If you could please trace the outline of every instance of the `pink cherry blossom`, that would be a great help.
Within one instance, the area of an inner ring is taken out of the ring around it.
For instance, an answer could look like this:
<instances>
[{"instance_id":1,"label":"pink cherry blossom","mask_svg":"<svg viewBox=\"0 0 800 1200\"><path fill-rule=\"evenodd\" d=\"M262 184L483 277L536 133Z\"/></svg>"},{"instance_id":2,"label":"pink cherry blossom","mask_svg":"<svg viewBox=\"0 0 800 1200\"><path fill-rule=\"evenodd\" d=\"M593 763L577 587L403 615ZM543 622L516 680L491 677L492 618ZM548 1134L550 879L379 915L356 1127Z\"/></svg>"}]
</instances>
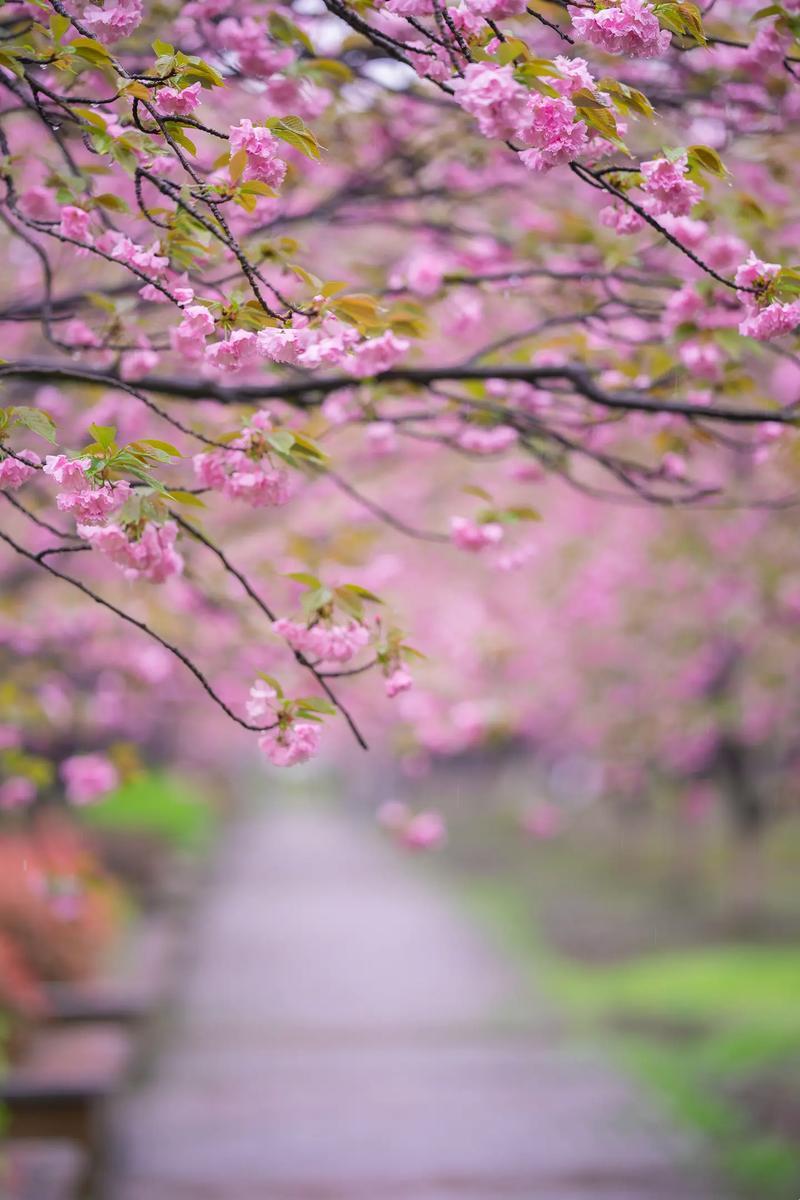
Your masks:
<instances>
[{"instance_id":1,"label":"pink cherry blossom","mask_svg":"<svg viewBox=\"0 0 800 1200\"><path fill-rule=\"evenodd\" d=\"M254 333L244 330L234 330L229 336L222 341L209 344L205 349L205 360L218 369L235 372L241 370L255 355L258 344Z\"/></svg>"},{"instance_id":2,"label":"pink cherry blossom","mask_svg":"<svg viewBox=\"0 0 800 1200\"><path fill-rule=\"evenodd\" d=\"M36 474L37 467L42 463L39 455L31 450L23 449L14 456L6 455L0 460L0 488L16 489L21 486Z\"/></svg>"},{"instance_id":3,"label":"pink cherry blossom","mask_svg":"<svg viewBox=\"0 0 800 1200\"><path fill-rule=\"evenodd\" d=\"M69 757L61 764L60 773L65 786L67 799L72 803L79 806L91 803L103 795L115 789L119 783L119 776L116 768L108 758L99 754L83 754Z\"/></svg>"},{"instance_id":4,"label":"pink cherry blossom","mask_svg":"<svg viewBox=\"0 0 800 1200\"><path fill-rule=\"evenodd\" d=\"M281 767L290 767L307 761L318 753L320 744L320 731L317 725L297 720L287 725L283 724L262 734L258 740L259 747L273 765Z\"/></svg>"},{"instance_id":5,"label":"pink cherry blossom","mask_svg":"<svg viewBox=\"0 0 800 1200\"><path fill-rule=\"evenodd\" d=\"M569 11L575 35L612 54L625 54L647 58L659 56L666 52L671 42L671 32L662 29L650 3L646 0L615 0L617 2L596 11L570 6Z\"/></svg>"},{"instance_id":6,"label":"pink cherry blossom","mask_svg":"<svg viewBox=\"0 0 800 1200\"><path fill-rule=\"evenodd\" d=\"M405 668L398 666L385 678L384 686L387 697L391 699L404 692L409 690L413 685L413 679L411 675Z\"/></svg>"},{"instance_id":7,"label":"pink cherry blossom","mask_svg":"<svg viewBox=\"0 0 800 1200\"><path fill-rule=\"evenodd\" d=\"M738 267L735 276L735 282L739 288L763 288L771 281L775 279L780 272L781 268L780 264L764 262L751 250L747 260Z\"/></svg>"},{"instance_id":8,"label":"pink cherry blossom","mask_svg":"<svg viewBox=\"0 0 800 1200\"><path fill-rule=\"evenodd\" d=\"M164 87L159 90L156 96L156 100L159 111L165 114L178 116L191 114L200 102L201 83L197 82L181 90L171 87Z\"/></svg>"},{"instance_id":9,"label":"pink cherry blossom","mask_svg":"<svg viewBox=\"0 0 800 1200\"><path fill-rule=\"evenodd\" d=\"M762 308L753 308L739 324L738 329L741 334L761 341L765 341L791 333L800 325L800 300L784 303L776 301Z\"/></svg>"},{"instance_id":10,"label":"pink cherry blossom","mask_svg":"<svg viewBox=\"0 0 800 1200\"><path fill-rule=\"evenodd\" d=\"M232 448L214 450L194 456L193 463L196 478L201 485L222 492L230 499L242 500L254 508L283 505L291 498L291 487L288 472L282 467L275 467L267 457L255 458L242 449Z\"/></svg>"},{"instance_id":11,"label":"pink cherry blossom","mask_svg":"<svg viewBox=\"0 0 800 1200\"><path fill-rule=\"evenodd\" d=\"M500 425L486 428L475 425L466 428L458 437L458 443L463 449L472 453L489 455L500 453L515 445L518 439L518 433L513 427Z\"/></svg>"},{"instance_id":12,"label":"pink cherry blossom","mask_svg":"<svg viewBox=\"0 0 800 1200\"><path fill-rule=\"evenodd\" d=\"M170 337L173 348L185 359L195 361L201 358L205 351L205 339L214 332L215 323L212 314L205 306L190 304L183 309L183 319L179 325L170 329Z\"/></svg>"},{"instance_id":13,"label":"pink cherry blossom","mask_svg":"<svg viewBox=\"0 0 800 1200\"><path fill-rule=\"evenodd\" d=\"M91 465L91 460L87 458L70 459L64 454L46 456L43 468L43 473L52 477L58 485L68 487L74 490L86 490L92 486L87 477L87 472Z\"/></svg>"},{"instance_id":14,"label":"pink cherry blossom","mask_svg":"<svg viewBox=\"0 0 800 1200\"><path fill-rule=\"evenodd\" d=\"M78 533L90 543L95 550L107 557L120 568L127 579L132 580L142 579L154 583L162 583L183 571L183 557L174 549L178 532L177 525L170 520L159 526L150 520L140 529L128 529L113 523L104 526L90 525L78 525Z\"/></svg>"},{"instance_id":15,"label":"pink cherry blossom","mask_svg":"<svg viewBox=\"0 0 800 1200\"><path fill-rule=\"evenodd\" d=\"M488 547L496 545L503 540L503 527L499 523L491 522L481 524L465 517L453 516L451 520L451 536L454 544L460 549L478 553Z\"/></svg>"},{"instance_id":16,"label":"pink cherry blossom","mask_svg":"<svg viewBox=\"0 0 800 1200\"><path fill-rule=\"evenodd\" d=\"M410 342L406 339L395 335L390 329L379 336L362 342L354 348L352 355L345 360L345 365L351 374L361 378L377 375L392 368L402 357L410 347Z\"/></svg>"},{"instance_id":17,"label":"pink cherry blossom","mask_svg":"<svg viewBox=\"0 0 800 1200\"><path fill-rule=\"evenodd\" d=\"M93 242L93 238L89 231L89 226L91 219L91 214L85 210L72 205L66 205L61 210L61 215L59 231L63 236L90 246Z\"/></svg>"},{"instance_id":18,"label":"pink cherry blossom","mask_svg":"<svg viewBox=\"0 0 800 1200\"><path fill-rule=\"evenodd\" d=\"M246 704L246 711L249 720L254 723L274 718L276 714L276 704L278 697L275 688L264 679L257 679L251 687L248 700Z\"/></svg>"},{"instance_id":19,"label":"pink cherry blossom","mask_svg":"<svg viewBox=\"0 0 800 1200\"><path fill-rule=\"evenodd\" d=\"M103 43L111 43L127 37L137 28L143 18L143 0L103 0L102 5L88 3L83 10L82 21L96 38Z\"/></svg>"},{"instance_id":20,"label":"pink cherry blossom","mask_svg":"<svg viewBox=\"0 0 800 1200\"><path fill-rule=\"evenodd\" d=\"M425 811L416 814L410 819L401 834L401 842L408 848L414 850L427 850L440 847L446 841L446 826L443 818L439 813L431 811Z\"/></svg>"},{"instance_id":21,"label":"pink cherry blossom","mask_svg":"<svg viewBox=\"0 0 800 1200\"><path fill-rule=\"evenodd\" d=\"M60 210L52 189L38 185L34 185L23 192L19 199L19 206L24 215L30 220L48 222L53 222L59 220Z\"/></svg>"},{"instance_id":22,"label":"pink cherry blossom","mask_svg":"<svg viewBox=\"0 0 800 1200\"><path fill-rule=\"evenodd\" d=\"M641 164L641 170L644 180L641 187L647 196L647 206L652 215L669 214L676 216L686 216L703 195L703 191L700 186L685 178L688 167L688 157L684 154L671 161L665 158L646 161Z\"/></svg>"},{"instance_id":23,"label":"pink cherry blossom","mask_svg":"<svg viewBox=\"0 0 800 1200\"><path fill-rule=\"evenodd\" d=\"M600 224L613 230L621 236L634 234L646 227L646 222L638 213L622 202L616 202L600 210L598 217Z\"/></svg>"},{"instance_id":24,"label":"pink cherry blossom","mask_svg":"<svg viewBox=\"0 0 800 1200\"><path fill-rule=\"evenodd\" d=\"M533 148L521 152L519 157L526 167L535 171L546 171L579 155L586 145L588 134L586 123L577 118L577 109L567 97L551 97L533 93L530 97L528 106L517 127L517 134L524 144Z\"/></svg>"},{"instance_id":25,"label":"pink cherry blossom","mask_svg":"<svg viewBox=\"0 0 800 1200\"><path fill-rule=\"evenodd\" d=\"M0 785L0 811L6 812L26 808L36 799L36 786L29 778L17 775L5 779Z\"/></svg>"},{"instance_id":26,"label":"pink cherry blossom","mask_svg":"<svg viewBox=\"0 0 800 1200\"><path fill-rule=\"evenodd\" d=\"M282 184L286 171L286 163L277 155L281 143L266 127L256 126L247 118L243 118L236 126L232 126L229 132L231 152L245 151L247 156L247 164L244 178L263 181L270 187L277 188Z\"/></svg>"},{"instance_id":27,"label":"pink cherry blossom","mask_svg":"<svg viewBox=\"0 0 800 1200\"><path fill-rule=\"evenodd\" d=\"M307 626L282 617L273 623L273 630L285 639L292 648L314 660L344 663L349 661L369 642L369 631L363 624L353 621L345 625L327 625L322 622Z\"/></svg>"},{"instance_id":28,"label":"pink cherry blossom","mask_svg":"<svg viewBox=\"0 0 800 1200\"><path fill-rule=\"evenodd\" d=\"M473 63L466 67L462 78L453 80L452 85L457 103L476 118L480 131L485 137L509 138L514 136L527 104L528 94L525 88L514 80L512 68L485 63Z\"/></svg>"}]
</instances>

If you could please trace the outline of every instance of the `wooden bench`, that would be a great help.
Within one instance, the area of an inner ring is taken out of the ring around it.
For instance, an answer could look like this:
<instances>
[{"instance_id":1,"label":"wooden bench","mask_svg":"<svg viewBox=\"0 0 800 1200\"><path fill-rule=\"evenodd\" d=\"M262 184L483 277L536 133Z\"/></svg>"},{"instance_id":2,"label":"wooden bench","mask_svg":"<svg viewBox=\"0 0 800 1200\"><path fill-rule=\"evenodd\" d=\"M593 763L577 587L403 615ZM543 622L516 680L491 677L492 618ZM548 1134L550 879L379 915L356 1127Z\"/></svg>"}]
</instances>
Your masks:
<instances>
[{"instance_id":1,"label":"wooden bench","mask_svg":"<svg viewBox=\"0 0 800 1200\"><path fill-rule=\"evenodd\" d=\"M126 941L120 953L104 974L87 982L50 984L45 990L53 1018L61 1022L116 1022L128 1024L144 1021L152 1014L164 997L175 951L174 924L165 918L152 918L141 923Z\"/></svg>"},{"instance_id":2,"label":"wooden bench","mask_svg":"<svg viewBox=\"0 0 800 1200\"><path fill-rule=\"evenodd\" d=\"M0 1143L0 1195L5 1200L74 1200L83 1181L85 1172L85 1156L77 1145L68 1141L31 1139L26 1141L8 1141Z\"/></svg>"},{"instance_id":3,"label":"wooden bench","mask_svg":"<svg viewBox=\"0 0 800 1200\"><path fill-rule=\"evenodd\" d=\"M12 1138L64 1138L76 1141L91 1155L99 1157L103 1146L103 1105L124 1083L132 1057L132 1040L124 1030L107 1023L75 1024L67 1026L44 1027L35 1034L28 1052L0 1081L0 1102L6 1106L8 1135Z\"/></svg>"}]
</instances>

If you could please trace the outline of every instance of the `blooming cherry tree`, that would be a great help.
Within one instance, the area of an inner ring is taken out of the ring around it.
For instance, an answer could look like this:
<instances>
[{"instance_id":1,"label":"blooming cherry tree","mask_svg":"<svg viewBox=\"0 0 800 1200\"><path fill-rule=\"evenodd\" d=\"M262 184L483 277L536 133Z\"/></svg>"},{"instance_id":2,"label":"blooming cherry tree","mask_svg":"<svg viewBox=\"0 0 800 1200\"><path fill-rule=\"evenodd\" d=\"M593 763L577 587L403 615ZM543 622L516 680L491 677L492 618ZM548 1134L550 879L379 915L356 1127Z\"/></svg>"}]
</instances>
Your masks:
<instances>
[{"instance_id":1,"label":"blooming cherry tree","mask_svg":"<svg viewBox=\"0 0 800 1200\"><path fill-rule=\"evenodd\" d=\"M567 543L589 504L641 505L650 522L677 508L699 515L724 502L760 510L792 504L800 277L790 258L796 231L793 136L799 111L800 6L649 0L458 0L199 1L155 6L143 0L7 2L0 15L0 211L8 270L0 314L5 333L0 420L3 572L38 598L31 610L91 605L171 661L191 688L249 734L276 766L308 760L337 714L360 745L394 724L426 748L449 752L485 735L497 724L490 697L491 655L510 638L519 663L527 635L510 580L536 578L538 550ZM69 798L83 804L112 784L111 770L88 749L61 769ZM480 624L480 589L507 595L506 627ZM435 844L444 834L425 813L402 827L408 845ZM418 557L413 576L396 565L403 538ZM440 699L416 687L418 674L436 678ZM25 605L12 605L15 636L22 638ZM462 694L445 715L440 696Z\"/></svg>"}]
</instances>

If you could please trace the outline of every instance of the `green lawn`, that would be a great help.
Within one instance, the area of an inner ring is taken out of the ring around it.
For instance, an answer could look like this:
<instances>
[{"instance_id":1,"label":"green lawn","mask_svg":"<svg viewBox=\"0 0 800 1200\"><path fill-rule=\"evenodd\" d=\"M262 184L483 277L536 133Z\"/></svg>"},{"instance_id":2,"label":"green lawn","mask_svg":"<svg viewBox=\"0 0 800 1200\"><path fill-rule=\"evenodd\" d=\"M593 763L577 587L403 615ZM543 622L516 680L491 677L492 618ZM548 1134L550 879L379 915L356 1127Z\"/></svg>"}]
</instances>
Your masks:
<instances>
[{"instance_id":1,"label":"green lawn","mask_svg":"<svg viewBox=\"0 0 800 1200\"><path fill-rule=\"evenodd\" d=\"M734 1186L752 1200L782 1200L800 1195L800 1148L797 1137L800 1114L800 946L712 945L640 955L609 965L596 965L569 958L546 945L524 890L512 877L466 881L467 900L545 989L568 1009L576 1023L598 1036L650 1084L683 1122L705 1133Z\"/></svg>"},{"instance_id":2,"label":"green lawn","mask_svg":"<svg viewBox=\"0 0 800 1200\"><path fill-rule=\"evenodd\" d=\"M168 772L151 772L137 775L100 803L82 810L82 816L87 825L102 829L152 834L179 850L192 852L203 850L208 844L215 826L215 814L207 794L190 779Z\"/></svg>"}]
</instances>

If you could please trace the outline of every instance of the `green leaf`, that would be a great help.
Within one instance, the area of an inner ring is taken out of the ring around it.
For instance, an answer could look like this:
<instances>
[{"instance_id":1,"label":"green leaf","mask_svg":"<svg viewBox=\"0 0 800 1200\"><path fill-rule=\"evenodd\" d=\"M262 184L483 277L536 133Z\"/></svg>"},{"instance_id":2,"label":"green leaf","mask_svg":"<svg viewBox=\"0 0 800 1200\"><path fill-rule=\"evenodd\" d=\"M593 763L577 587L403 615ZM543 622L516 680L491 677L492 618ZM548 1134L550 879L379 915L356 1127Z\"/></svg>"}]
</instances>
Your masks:
<instances>
[{"instance_id":1,"label":"green leaf","mask_svg":"<svg viewBox=\"0 0 800 1200\"><path fill-rule=\"evenodd\" d=\"M116 427L112 426L102 426L93 424L89 427L89 431L97 443L105 450L111 448L114 444L116 436Z\"/></svg>"},{"instance_id":2,"label":"green leaf","mask_svg":"<svg viewBox=\"0 0 800 1200\"><path fill-rule=\"evenodd\" d=\"M190 492L182 490L170 490L165 495L170 499L186 506L205 508L206 506L202 499Z\"/></svg>"},{"instance_id":3,"label":"green leaf","mask_svg":"<svg viewBox=\"0 0 800 1200\"><path fill-rule=\"evenodd\" d=\"M280 118L269 118L266 124L275 136L293 146L309 158L319 160L321 156L321 148L315 136L300 117L293 115Z\"/></svg>"},{"instance_id":4,"label":"green leaf","mask_svg":"<svg viewBox=\"0 0 800 1200\"><path fill-rule=\"evenodd\" d=\"M182 454L177 448L168 442L157 439L141 439L134 444L139 445L150 446L160 450L171 456L181 458Z\"/></svg>"},{"instance_id":5,"label":"green leaf","mask_svg":"<svg viewBox=\"0 0 800 1200\"><path fill-rule=\"evenodd\" d=\"M319 462L327 461L329 456L311 439L302 433L295 432L293 436L295 442L294 453L303 457L309 458Z\"/></svg>"},{"instance_id":6,"label":"green leaf","mask_svg":"<svg viewBox=\"0 0 800 1200\"><path fill-rule=\"evenodd\" d=\"M309 573L301 572L294 572L286 575L285 577L292 580L303 584L313 589L319 588L321 584L319 579Z\"/></svg>"},{"instance_id":7,"label":"green leaf","mask_svg":"<svg viewBox=\"0 0 800 1200\"><path fill-rule=\"evenodd\" d=\"M51 36L59 44L70 28L71 24L69 17L59 14L53 14L50 19L49 25Z\"/></svg>"},{"instance_id":8,"label":"green leaf","mask_svg":"<svg viewBox=\"0 0 800 1200\"><path fill-rule=\"evenodd\" d=\"M228 165L228 171L230 179L234 182L238 182L247 165L247 154L246 150L242 148L231 155Z\"/></svg>"},{"instance_id":9,"label":"green leaf","mask_svg":"<svg viewBox=\"0 0 800 1200\"><path fill-rule=\"evenodd\" d=\"M112 193L103 193L94 197L94 203L102 208L121 213L128 213L130 210L126 201L121 197Z\"/></svg>"},{"instance_id":10,"label":"green leaf","mask_svg":"<svg viewBox=\"0 0 800 1200\"><path fill-rule=\"evenodd\" d=\"M368 589L358 584L345 584L336 589L337 593L342 592L347 592L374 603L383 604L383 601L374 593Z\"/></svg>"},{"instance_id":11,"label":"green leaf","mask_svg":"<svg viewBox=\"0 0 800 1200\"><path fill-rule=\"evenodd\" d=\"M76 37L69 44L69 49L78 56L91 65L97 67L109 67L112 63L111 55L106 47L96 40L84 37Z\"/></svg>"},{"instance_id":12,"label":"green leaf","mask_svg":"<svg viewBox=\"0 0 800 1200\"><path fill-rule=\"evenodd\" d=\"M687 149L689 168L698 168L719 178L723 178L728 175L728 171L716 150L704 145L692 145Z\"/></svg>"},{"instance_id":13,"label":"green leaf","mask_svg":"<svg viewBox=\"0 0 800 1200\"><path fill-rule=\"evenodd\" d=\"M260 678L269 684L277 694L278 698L283 698L284 694L283 690L278 680L274 677L263 672L257 672L259 678Z\"/></svg>"},{"instance_id":14,"label":"green leaf","mask_svg":"<svg viewBox=\"0 0 800 1200\"><path fill-rule=\"evenodd\" d=\"M313 58L311 59L301 59L297 65L298 72L305 75L329 77L345 82L350 81L353 77L353 72L349 66L338 60L326 58Z\"/></svg>"},{"instance_id":15,"label":"green leaf","mask_svg":"<svg viewBox=\"0 0 800 1200\"><path fill-rule=\"evenodd\" d=\"M468 485L463 487L463 492L481 499L488 503L492 503L492 497L486 490L481 487L473 485Z\"/></svg>"},{"instance_id":16,"label":"green leaf","mask_svg":"<svg viewBox=\"0 0 800 1200\"><path fill-rule=\"evenodd\" d=\"M333 593L326 586L322 586L305 594L302 599L302 603L304 611L312 613L330 604L333 598Z\"/></svg>"},{"instance_id":17,"label":"green leaf","mask_svg":"<svg viewBox=\"0 0 800 1200\"><path fill-rule=\"evenodd\" d=\"M273 448L281 454L288 454L294 445L295 441L295 437L293 433L287 430L276 430L265 435L265 441Z\"/></svg>"},{"instance_id":18,"label":"green leaf","mask_svg":"<svg viewBox=\"0 0 800 1200\"><path fill-rule=\"evenodd\" d=\"M313 712L329 715L336 715L337 709L326 699L319 697L305 697L297 699L296 704L306 710Z\"/></svg>"},{"instance_id":19,"label":"green leaf","mask_svg":"<svg viewBox=\"0 0 800 1200\"><path fill-rule=\"evenodd\" d=\"M17 406L12 410L14 418L17 422L53 445L57 444L56 429L53 420L47 413L40 409L26 406Z\"/></svg>"},{"instance_id":20,"label":"green leaf","mask_svg":"<svg viewBox=\"0 0 800 1200\"><path fill-rule=\"evenodd\" d=\"M305 32L280 12L271 11L268 19L269 33L274 40L287 44L298 42L313 56L314 51L312 43Z\"/></svg>"}]
</instances>

